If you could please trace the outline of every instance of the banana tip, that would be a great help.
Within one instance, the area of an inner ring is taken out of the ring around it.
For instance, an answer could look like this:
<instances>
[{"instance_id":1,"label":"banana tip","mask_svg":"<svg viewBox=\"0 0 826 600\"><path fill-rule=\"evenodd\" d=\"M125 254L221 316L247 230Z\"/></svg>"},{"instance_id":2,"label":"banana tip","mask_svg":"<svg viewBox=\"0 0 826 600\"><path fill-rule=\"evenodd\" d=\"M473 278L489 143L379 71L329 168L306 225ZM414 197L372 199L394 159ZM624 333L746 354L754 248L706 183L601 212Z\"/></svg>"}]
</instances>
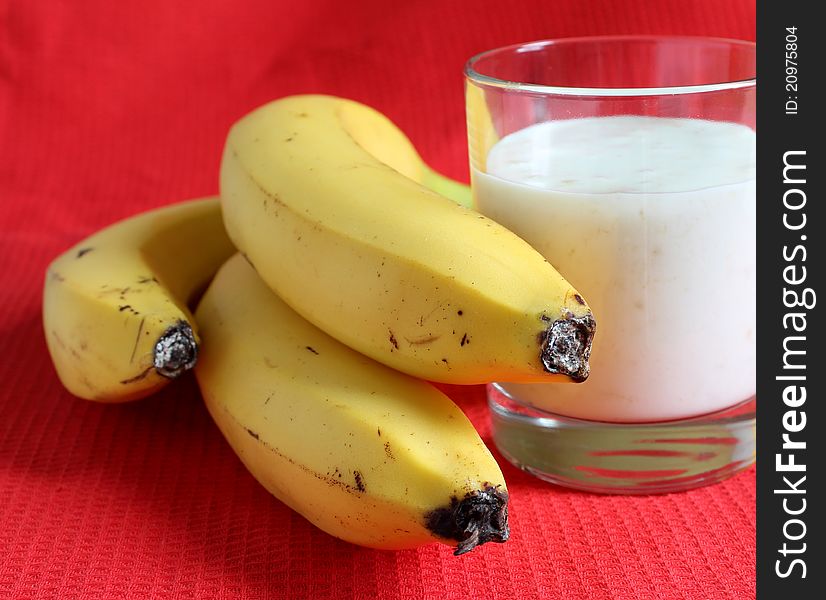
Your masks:
<instances>
[{"instance_id":1,"label":"banana tip","mask_svg":"<svg viewBox=\"0 0 826 600\"><path fill-rule=\"evenodd\" d=\"M457 556L467 553L478 546L487 542L503 543L509 538L508 511L508 493L497 486L487 485L481 490L477 490L467 493L461 501L455 496L451 498L450 504L432 511L426 517L426 526L433 533L439 537L456 541L458 545L453 553Z\"/></svg>"},{"instance_id":2,"label":"banana tip","mask_svg":"<svg viewBox=\"0 0 826 600\"><path fill-rule=\"evenodd\" d=\"M192 368L197 361L198 345L190 325L184 321L180 321L169 327L161 336L156 343L154 351L154 367L159 374L170 379L176 378L183 372Z\"/></svg>"},{"instance_id":3,"label":"banana tip","mask_svg":"<svg viewBox=\"0 0 826 600\"><path fill-rule=\"evenodd\" d=\"M589 361L596 324L590 312L580 318L568 313L565 317L553 321L540 336L540 359L546 371L550 373L567 375L575 382L582 382L588 378L590 371Z\"/></svg>"}]
</instances>

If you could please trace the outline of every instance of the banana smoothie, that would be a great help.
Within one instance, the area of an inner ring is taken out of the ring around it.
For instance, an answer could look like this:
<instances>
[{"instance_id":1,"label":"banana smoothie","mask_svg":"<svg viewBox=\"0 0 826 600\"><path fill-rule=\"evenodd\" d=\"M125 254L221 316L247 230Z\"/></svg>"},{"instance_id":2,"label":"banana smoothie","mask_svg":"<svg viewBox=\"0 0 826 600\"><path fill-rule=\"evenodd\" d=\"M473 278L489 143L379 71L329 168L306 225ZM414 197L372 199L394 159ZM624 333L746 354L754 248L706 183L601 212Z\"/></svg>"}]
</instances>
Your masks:
<instances>
[{"instance_id":1,"label":"banana smoothie","mask_svg":"<svg viewBox=\"0 0 826 600\"><path fill-rule=\"evenodd\" d=\"M502 138L488 153L485 173L472 170L474 199L477 209L519 234L547 258L585 297L593 309L598 324L591 357L591 377L582 384L502 384L502 388L515 399L553 413L593 420L620 422L654 421L690 417L719 410L750 398L755 392L756 361L755 350L755 132L740 124L700 120L616 115L539 123Z\"/></svg>"}]
</instances>

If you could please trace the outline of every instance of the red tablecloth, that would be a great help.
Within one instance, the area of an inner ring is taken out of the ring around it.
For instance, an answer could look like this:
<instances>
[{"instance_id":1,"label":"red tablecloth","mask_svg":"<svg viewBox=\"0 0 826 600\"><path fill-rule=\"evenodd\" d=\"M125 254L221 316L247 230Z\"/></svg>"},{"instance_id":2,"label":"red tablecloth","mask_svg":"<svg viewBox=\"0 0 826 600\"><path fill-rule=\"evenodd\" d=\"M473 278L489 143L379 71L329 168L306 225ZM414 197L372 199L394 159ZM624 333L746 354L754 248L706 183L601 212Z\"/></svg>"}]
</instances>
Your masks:
<instances>
[{"instance_id":1,"label":"red tablecloth","mask_svg":"<svg viewBox=\"0 0 826 600\"><path fill-rule=\"evenodd\" d=\"M350 546L316 530L265 492L245 470L210 421L191 378L178 381L156 398L126 406L101 406L74 399L61 389L47 357L40 320L40 293L45 266L59 251L112 220L168 202L215 193L222 140L231 122L259 103L294 92L328 92L369 102L400 123L430 163L453 177L467 179L461 71L465 58L482 49L530 39L607 33L680 33L754 39L754 1L569 0L444 2L232 1L0 0L0 462L0 597L267 598L446 598L675 599L746 598L754 596L755 472L749 471L719 485L683 494L639 498L598 496L572 492L539 482L502 462L512 495L512 540L455 559L447 547L433 545L416 551L382 552ZM482 387L447 388L490 442Z\"/></svg>"}]
</instances>

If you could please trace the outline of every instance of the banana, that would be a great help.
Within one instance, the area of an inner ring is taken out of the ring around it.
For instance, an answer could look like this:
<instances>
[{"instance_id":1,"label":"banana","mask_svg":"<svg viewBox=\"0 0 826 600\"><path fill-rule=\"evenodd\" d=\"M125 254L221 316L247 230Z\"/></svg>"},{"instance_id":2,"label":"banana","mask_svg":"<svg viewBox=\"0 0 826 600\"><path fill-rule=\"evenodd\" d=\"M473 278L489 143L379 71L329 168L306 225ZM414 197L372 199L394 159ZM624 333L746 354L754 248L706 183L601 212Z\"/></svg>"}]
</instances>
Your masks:
<instances>
[{"instance_id":1,"label":"banana","mask_svg":"<svg viewBox=\"0 0 826 600\"><path fill-rule=\"evenodd\" d=\"M198 339L187 302L203 290L218 267L235 251L223 228L219 201L215 198L182 203L145 213L117 223L89 237L54 260L47 270L43 300L43 322L48 348L61 381L70 392L82 398L104 402L128 401L149 395L195 364L198 350Z\"/></svg>"},{"instance_id":2,"label":"banana","mask_svg":"<svg viewBox=\"0 0 826 600\"><path fill-rule=\"evenodd\" d=\"M500 469L466 417L445 395L426 383L383 366L341 344L299 316L268 288L239 254L221 268L199 304L196 314L204 344L195 372L206 406L224 436L254 477L275 496L327 533L354 544L387 549L408 548L435 541L457 544L456 555L488 541L504 542L508 537L506 488Z\"/></svg>"},{"instance_id":3,"label":"banana","mask_svg":"<svg viewBox=\"0 0 826 600\"><path fill-rule=\"evenodd\" d=\"M422 169L418 180L425 187L445 197L466 208L473 209L473 201L471 188L467 185L444 176L432 169L424 163L422 163Z\"/></svg>"},{"instance_id":4,"label":"banana","mask_svg":"<svg viewBox=\"0 0 826 600\"><path fill-rule=\"evenodd\" d=\"M267 104L238 121L228 134L221 166L221 198L226 227L231 239L248 258L265 282L301 315L343 343L395 369L433 381L467 384L494 381L582 381L588 376L588 361L595 324L586 302L537 251L505 228L425 187L439 187L407 139L387 118L362 104L327 96L294 96Z\"/></svg>"}]
</instances>

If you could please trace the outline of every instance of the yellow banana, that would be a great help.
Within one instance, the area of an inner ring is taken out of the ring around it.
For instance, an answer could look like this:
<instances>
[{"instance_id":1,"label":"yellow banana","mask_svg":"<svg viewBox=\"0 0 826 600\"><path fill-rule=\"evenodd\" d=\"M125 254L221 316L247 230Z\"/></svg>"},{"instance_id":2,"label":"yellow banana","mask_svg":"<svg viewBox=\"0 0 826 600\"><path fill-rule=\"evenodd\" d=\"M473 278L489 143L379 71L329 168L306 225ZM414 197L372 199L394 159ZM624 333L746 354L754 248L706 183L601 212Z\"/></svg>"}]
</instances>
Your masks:
<instances>
[{"instance_id":1,"label":"yellow banana","mask_svg":"<svg viewBox=\"0 0 826 600\"><path fill-rule=\"evenodd\" d=\"M473 201L471 188L466 184L454 180L442 175L429 167L423 162L419 181L427 188L449 199L466 208L473 209Z\"/></svg>"},{"instance_id":2,"label":"yellow banana","mask_svg":"<svg viewBox=\"0 0 826 600\"><path fill-rule=\"evenodd\" d=\"M47 270L43 302L43 321L48 348L62 384L74 395L91 400L115 402L137 399L152 393L195 363L198 349L197 333L186 303L203 290L218 267L235 251L223 228L219 201L213 198L177 204L142 214L117 223L89 237L54 260Z\"/></svg>"},{"instance_id":3,"label":"yellow banana","mask_svg":"<svg viewBox=\"0 0 826 600\"><path fill-rule=\"evenodd\" d=\"M429 380L462 384L492 381L584 381L595 323L584 300L539 253L503 226L428 189L423 183L439 188L406 137L385 117L362 104L327 96L297 96L275 101L256 110L233 125L226 143L221 170L221 198L227 232L269 286L298 313L345 344L391 367Z\"/></svg>"},{"instance_id":4,"label":"yellow banana","mask_svg":"<svg viewBox=\"0 0 826 600\"><path fill-rule=\"evenodd\" d=\"M195 372L208 410L239 458L266 489L324 531L349 542L377 548L408 548L434 541L457 544L457 555L487 541L504 542L507 538L507 492L500 469L466 417L445 395L426 383L383 366L341 344L299 316L268 288L239 254L221 268L199 304L196 314L204 344Z\"/></svg>"}]
</instances>

